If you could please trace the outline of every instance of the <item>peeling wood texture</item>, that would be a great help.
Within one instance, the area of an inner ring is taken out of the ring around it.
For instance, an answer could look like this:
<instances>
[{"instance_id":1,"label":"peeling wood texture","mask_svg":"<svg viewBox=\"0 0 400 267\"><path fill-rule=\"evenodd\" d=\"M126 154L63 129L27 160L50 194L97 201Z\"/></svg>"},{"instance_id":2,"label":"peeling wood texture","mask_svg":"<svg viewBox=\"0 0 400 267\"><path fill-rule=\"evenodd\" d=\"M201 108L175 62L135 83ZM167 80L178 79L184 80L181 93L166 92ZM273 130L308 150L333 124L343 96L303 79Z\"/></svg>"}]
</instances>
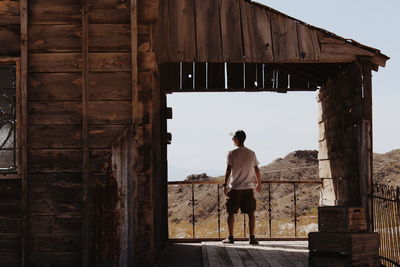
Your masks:
<instances>
[{"instance_id":1,"label":"peeling wood texture","mask_svg":"<svg viewBox=\"0 0 400 267\"><path fill-rule=\"evenodd\" d=\"M369 192L368 185L360 182L364 179L367 179L363 170L364 167L359 164L360 158L365 156L365 153L373 153L370 151L362 151L359 147L359 141L365 128L363 125L364 116L362 111L366 108L370 108L370 103L365 102L362 90L361 69L359 65L355 64L351 64L340 72L337 77L330 79L320 91L318 98L320 108L319 129L320 127L319 170L320 176L323 181L323 185L321 205L351 205L356 206L365 204L361 203L361 198L362 192Z\"/></svg>"},{"instance_id":2,"label":"peeling wood texture","mask_svg":"<svg viewBox=\"0 0 400 267\"><path fill-rule=\"evenodd\" d=\"M132 220L134 211L128 199L135 189L129 186L134 186L131 182L135 180L133 176L133 134L132 127L129 127L123 131L122 135L113 142L107 172L107 177L104 184L96 184L96 190L95 197L97 221L96 242L98 244L96 262L96 266L120 266L120 262L124 266L133 260L129 255L128 248L132 246L132 227L128 227L134 222Z\"/></svg>"}]
</instances>

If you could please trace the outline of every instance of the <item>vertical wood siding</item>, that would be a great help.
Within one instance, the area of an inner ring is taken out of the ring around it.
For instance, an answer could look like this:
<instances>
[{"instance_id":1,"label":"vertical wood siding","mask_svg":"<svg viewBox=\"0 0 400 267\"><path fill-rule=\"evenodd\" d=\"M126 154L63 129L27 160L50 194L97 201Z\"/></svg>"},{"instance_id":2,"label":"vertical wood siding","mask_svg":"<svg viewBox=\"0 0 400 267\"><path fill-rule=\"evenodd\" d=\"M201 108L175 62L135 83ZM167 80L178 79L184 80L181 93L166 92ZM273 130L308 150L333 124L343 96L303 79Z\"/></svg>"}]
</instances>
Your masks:
<instances>
[{"instance_id":1,"label":"vertical wood siding","mask_svg":"<svg viewBox=\"0 0 400 267\"><path fill-rule=\"evenodd\" d=\"M378 65L384 66L383 57L377 56L373 50L353 44L339 37L320 29L313 27L265 6L241 0L163 0L160 5L160 19L156 26L155 45L158 63L177 62L249 62L253 63L286 62L348 62L355 61L357 56L372 56Z\"/></svg>"}]
</instances>

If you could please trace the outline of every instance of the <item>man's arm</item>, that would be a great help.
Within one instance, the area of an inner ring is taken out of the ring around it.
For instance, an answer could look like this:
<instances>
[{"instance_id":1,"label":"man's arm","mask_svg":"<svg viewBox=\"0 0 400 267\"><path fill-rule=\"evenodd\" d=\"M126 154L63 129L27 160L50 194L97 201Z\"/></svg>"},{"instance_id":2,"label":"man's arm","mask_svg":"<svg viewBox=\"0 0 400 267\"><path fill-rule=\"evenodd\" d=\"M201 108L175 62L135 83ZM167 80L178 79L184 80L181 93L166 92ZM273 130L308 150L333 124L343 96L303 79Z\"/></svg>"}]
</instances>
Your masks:
<instances>
[{"instance_id":1,"label":"man's arm","mask_svg":"<svg viewBox=\"0 0 400 267\"><path fill-rule=\"evenodd\" d=\"M254 166L255 173L256 175L257 183L256 190L258 193L261 192L261 176L258 166Z\"/></svg>"},{"instance_id":2,"label":"man's arm","mask_svg":"<svg viewBox=\"0 0 400 267\"><path fill-rule=\"evenodd\" d=\"M227 184L231 174L231 165L227 165L225 176L224 187L224 192L226 196L227 193Z\"/></svg>"}]
</instances>

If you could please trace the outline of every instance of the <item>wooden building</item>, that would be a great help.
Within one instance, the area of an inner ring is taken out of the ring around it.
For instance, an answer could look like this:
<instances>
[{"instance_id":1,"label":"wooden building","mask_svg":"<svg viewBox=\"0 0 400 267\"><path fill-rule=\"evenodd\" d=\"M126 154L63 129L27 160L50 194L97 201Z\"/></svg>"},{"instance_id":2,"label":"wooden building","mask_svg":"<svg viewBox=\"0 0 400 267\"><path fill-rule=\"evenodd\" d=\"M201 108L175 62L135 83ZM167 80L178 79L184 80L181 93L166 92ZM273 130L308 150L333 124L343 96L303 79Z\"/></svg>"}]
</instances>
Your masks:
<instances>
[{"instance_id":1,"label":"wooden building","mask_svg":"<svg viewBox=\"0 0 400 267\"><path fill-rule=\"evenodd\" d=\"M372 180L372 122L371 71L384 66L388 58L377 50L310 25L254 2L238 0L0 0L0 89L5 92L1 101L0 158L0 266L153 266L168 240L167 217L167 168L166 147L172 137L166 130L166 120L172 117L172 110L166 107L166 94L175 92L254 91L270 91L281 92L319 90L320 112L320 176L324 183L320 205L370 206L367 197Z\"/></svg>"}]
</instances>

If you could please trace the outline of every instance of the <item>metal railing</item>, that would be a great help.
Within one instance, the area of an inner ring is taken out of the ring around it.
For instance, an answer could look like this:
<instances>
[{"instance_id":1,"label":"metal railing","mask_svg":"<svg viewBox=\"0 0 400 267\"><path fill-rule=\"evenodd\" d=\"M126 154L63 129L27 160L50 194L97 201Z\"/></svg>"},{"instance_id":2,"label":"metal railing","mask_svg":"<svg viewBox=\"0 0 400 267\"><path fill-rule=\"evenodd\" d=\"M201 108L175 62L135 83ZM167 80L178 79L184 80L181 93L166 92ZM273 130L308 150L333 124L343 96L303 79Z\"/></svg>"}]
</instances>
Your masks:
<instances>
[{"instance_id":1,"label":"metal railing","mask_svg":"<svg viewBox=\"0 0 400 267\"><path fill-rule=\"evenodd\" d=\"M267 220L267 230L264 236L258 239L262 240L264 239L269 240L273 239L300 240L306 240L308 236L299 237L298 230L299 214L298 210L299 204L298 192L299 193L298 185L318 185L320 190L322 185L322 181L292 180L294 181L262 181L263 192L267 194L265 198L267 203L264 203L264 207L267 207L268 218L261 218L261 220ZM168 186L190 186L189 205L191 209L191 213L189 221L191 225L191 240L208 239L221 239L221 217L222 213L221 206L221 195L223 195L223 186L222 188L223 181L202 180L204 181L172 181L168 182ZM204 238L203 236L199 236L196 232L196 223L199 221L195 211L196 207L199 203L196 197L195 186L197 187L207 185L211 187L215 185L215 188L212 193L214 194L217 202L216 210L217 214L216 219L218 238ZM285 205L285 207L292 210L292 219L290 220L294 225L294 233L291 237L281 238L274 237L273 229L272 225L274 220L274 212L273 201L279 201L278 199L274 199L274 193L276 190L272 187L277 186L282 186L286 185L292 188L290 205ZM246 217L243 213L243 237L246 237ZM179 240L188 239L190 238L170 238L173 240ZM315 202L318 203L319 194L316 194ZM316 212L318 204L307 208L315 208ZM317 222L316 213L314 217L316 224ZM256 224L260 223L256 216ZM256 214L259 212L258 208Z\"/></svg>"},{"instance_id":2,"label":"metal railing","mask_svg":"<svg viewBox=\"0 0 400 267\"><path fill-rule=\"evenodd\" d=\"M372 198L373 207L374 229L375 232L379 232L380 236L380 248L379 253L382 263L386 266L400 266L400 187L395 188L387 185L374 184Z\"/></svg>"}]
</instances>

